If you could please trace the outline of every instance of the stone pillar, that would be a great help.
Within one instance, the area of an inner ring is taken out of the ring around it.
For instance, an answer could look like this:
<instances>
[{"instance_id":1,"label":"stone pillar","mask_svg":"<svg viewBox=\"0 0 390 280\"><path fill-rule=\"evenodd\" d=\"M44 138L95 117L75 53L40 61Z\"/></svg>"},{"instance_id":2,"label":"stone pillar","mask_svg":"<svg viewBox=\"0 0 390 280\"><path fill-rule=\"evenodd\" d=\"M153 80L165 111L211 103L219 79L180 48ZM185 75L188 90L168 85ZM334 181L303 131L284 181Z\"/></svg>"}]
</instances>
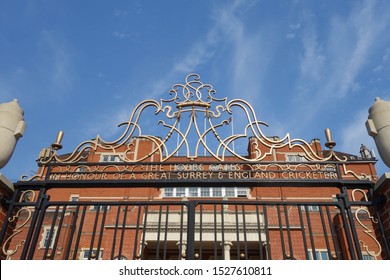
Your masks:
<instances>
[{"instance_id":1,"label":"stone pillar","mask_svg":"<svg viewBox=\"0 0 390 280\"><path fill-rule=\"evenodd\" d=\"M230 260L230 254L231 246L233 245L232 242L228 241L226 241L222 244L221 242L221 246L223 246L224 253L225 259L226 260Z\"/></svg>"},{"instance_id":2,"label":"stone pillar","mask_svg":"<svg viewBox=\"0 0 390 280\"><path fill-rule=\"evenodd\" d=\"M22 137L26 128L26 124L23 117L24 113L22 109L19 105L16 99L11 102L0 104L0 168L4 167L12 156L14 150L17 143L18 139Z\"/></svg>"},{"instance_id":3,"label":"stone pillar","mask_svg":"<svg viewBox=\"0 0 390 280\"><path fill-rule=\"evenodd\" d=\"M385 164L390 167L390 112L390 102L381 100L380 98L376 98L374 105L370 106L368 119L366 123L366 127L369 135L374 138L380 156Z\"/></svg>"},{"instance_id":4,"label":"stone pillar","mask_svg":"<svg viewBox=\"0 0 390 280\"><path fill-rule=\"evenodd\" d=\"M379 213L379 218L382 224L384 232L384 237L379 228L376 228L377 233L376 235L378 240L381 244L382 248L381 257L388 260L390 259L390 173L384 173L379 179L376 183L374 190L374 199L377 205L376 206Z\"/></svg>"},{"instance_id":5,"label":"stone pillar","mask_svg":"<svg viewBox=\"0 0 390 280\"><path fill-rule=\"evenodd\" d=\"M180 251L181 258L182 260L186 260L186 248L187 244L184 240L182 243L178 242L175 244L177 245L179 250L180 250L180 244L181 246L181 253Z\"/></svg>"},{"instance_id":6,"label":"stone pillar","mask_svg":"<svg viewBox=\"0 0 390 280\"><path fill-rule=\"evenodd\" d=\"M13 184L3 175L0 172L0 229L2 229L3 225L6 220L6 218L9 207L6 201L12 198L12 197L14 190ZM12 234L12 230L14 229L16 222L11 222L13 223L9 223L6 234L3 240L5 240ZM6 259L6 257L3 253L3 251L1 247L0 249L0 259L2 260Z\"/></svg>"},{"instance_id":7,"label":"stone pillar","mask_svg":"<svg viewBox=\"0 0 390 280\"><path fill-rule=\"evenodd\" d=\"M24 113L15 98L12 102L0 104L0 169L4 167L8 162L12 155L18 140L23 136L26 126L23 115ZM14 189L13 184L4 175L0 173L0 227L1 229L5 221L8 208L7 200L11 199ZM8 226L8 228L5 237L6 238L10 235L16 221ZM0 259L4 259L6 257L0 252Z\"/></svg>"}]
</instances>

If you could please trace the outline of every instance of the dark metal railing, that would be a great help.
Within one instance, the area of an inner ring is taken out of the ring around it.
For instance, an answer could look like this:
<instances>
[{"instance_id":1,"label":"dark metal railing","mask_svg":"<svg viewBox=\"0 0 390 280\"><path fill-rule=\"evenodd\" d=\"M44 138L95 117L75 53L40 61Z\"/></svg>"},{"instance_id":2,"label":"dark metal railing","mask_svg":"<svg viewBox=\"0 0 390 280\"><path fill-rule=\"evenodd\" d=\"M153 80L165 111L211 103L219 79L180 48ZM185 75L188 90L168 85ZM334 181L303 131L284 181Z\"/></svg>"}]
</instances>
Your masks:
<instances>
[{"instance_id":1,"label":"dark metal railing","mask_svg":"<svg viewBox=\"0 0 390 280\"><path fill-rule=\"evenodd\" d=\"M235 198L210 200L188 199L149 201L51 201L44 188L25 190L18 188L9 206L6 220L0 234L3 258L18 259L193 259L355 259L375 258L381 259L383 255L389 255L389 247L379 245L385 237L384 233L374 235L374 231L382 228L380 221L367 217L360 218L358 212L373 212L372 201L351 201L347 188L343 188L333 201L263 201Z\"/></svg>"}]
</instances>

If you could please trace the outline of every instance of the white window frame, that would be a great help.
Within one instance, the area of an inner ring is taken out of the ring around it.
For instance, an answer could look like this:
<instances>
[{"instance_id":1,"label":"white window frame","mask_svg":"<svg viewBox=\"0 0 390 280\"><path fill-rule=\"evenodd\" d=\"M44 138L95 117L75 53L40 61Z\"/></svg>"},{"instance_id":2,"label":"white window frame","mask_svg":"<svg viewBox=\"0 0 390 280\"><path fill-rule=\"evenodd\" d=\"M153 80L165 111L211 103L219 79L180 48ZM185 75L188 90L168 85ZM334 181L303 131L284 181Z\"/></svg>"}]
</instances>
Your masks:
<instances>
[{"instance_id":1,"label":"white window frame","mask_svg":"<svg viewBox=\"0 0 390 280\"><path fill-rule=\"evenodd\" d=\"M51 232L51 227L53 226L49 225L51 226L45 226L43 227L43 231L41 236L41 240L39 244L39 249L43 249L46 248L49 237ZM54 226L53 231L54 229L54 233L52 234L50 243L48 248L51 249L53 248L57 233L58 226Z\"/></svg>"},{"instance_id":2,"label":"white window frame","mask_svg":"<svg viewBox=\"0 0 390 280\"><path fill-rule=\"evenodd\" d=\"M329 258L328 251L325 249L317 249L314 251L316 254L316 260L330 260ZM313 252L310 248L307 252L309 258L308 259L310 260L314 260L313 253ZM325 256L327 258L322 258Z\"/></svg>"},{"instance_id":3,"label":"white window frame","mask_svg":"<svg viewBox=\"0 0 390 280\"><path fill-rule=\"evenodd\" d=\"M367 253L363 253L365 254L362 254L363 260L376 260L378 259L374 256Z\"/></svg>"},{"instance_id":4,"label":"white window frame","mask_svg":"<svg viewBox=\"0 0 390 280\"><path fill-rule=\"evenodd\" d=\"M319 207L321 206L317 205L306 205L307 207L308 212L319 212ZM306 209L305 205L302 205L301 207L301 211L306 211Z\"/></svg>"},{"instance_id":5,"label":"white window frame","mask_svg":"<svg viewBox=\"0 0 390 280\"><path fill-rule=\"evenodd\" d=\"M162 188L162 196L166 198L179 197L219 197L217 198L228 197L236 198L238 197L243 198L247 198L249 194L249 187L219 187L215 188L211 187L168 187L166 188ZM214 189L217 189L219 195L215 195ZM180 189L179 196L177 190ZM182 190L184 189L184 195Z\"/></svg>"},{"instance_id":6,"label":"white window frame","mask_svg":"<svg viewBox=\"0 0 390 280\"><path fill-rule=\"evenodd\" d=\"M297 153L287 153L286 155L285 153L286 161L287 162L306 162L308 161L304 155Z\"/></svg>"},{"instance_id":7,"label":"white window frame","mask_svg":"<svg viewBox=\"0 0 390 280\"><path fill-rule=\"evenodd\" d=\"M102 153L100 156L100 162L109 163L122 162L120 156L123 156L123 154L114 153L116 154L110 153Z\"/></svg>"},{"instance_id":8,"label":"white window frame","mask_svg":"<svg viewBox=\"0 0 390 280\"><path fill-rule=\"evenodd\" d=\"M88 256L86 256L84 255L90 251L95 252L96 254L97 248L93 248L91 251L90 248L81 248L81 250L79 258L81 260L88 260ZM102 260L103 252L104 249L102 247L99 252L99 256L98 259L101 260Z\"/></svg>"},{"instance_id":9,"label":"white window frame","mask_svg":"<svg viewBox=\"0 0 390 280\"><path fill-rule=\"evenodd\" d=\"M71 194L70 197L69 201L71 202L75 202L79 201L79 195L77 194Z\"/></svg>"},{"instance_id":10,"label":"white window frame","mask_svg":"<svg viewBox=\"0 0 390 280\"><path fill-rule=\"evenodd\" d=\"M109 211L111 207L110 205L91 205L89 208L90 211L97 211L99 207L99 211L101 212L104 211L104 206L106 206L107 211Z\"/></svg>"}]
</instances>

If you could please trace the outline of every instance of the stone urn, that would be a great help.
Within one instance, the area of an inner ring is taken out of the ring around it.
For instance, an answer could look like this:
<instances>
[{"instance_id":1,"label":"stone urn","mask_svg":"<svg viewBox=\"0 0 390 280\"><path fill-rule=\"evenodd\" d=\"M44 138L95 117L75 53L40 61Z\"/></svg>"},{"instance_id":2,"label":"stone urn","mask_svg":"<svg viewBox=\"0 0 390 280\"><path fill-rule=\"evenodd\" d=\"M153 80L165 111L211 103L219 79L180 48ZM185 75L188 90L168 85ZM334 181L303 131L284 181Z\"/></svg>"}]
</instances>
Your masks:
<instances>
[{"instance_id":1,"label":"stone urn","mask_svg":"<svg viewBox=\"0 0 390 280\"><path fill-rule=\"evenodd\" d=\"M17 143L18 139L22 137L26 128L26 124L24 120L24 113L17 100L15 98L12 102L4 103L0 104L0 168L3 168L7 163L11 157Z\"/></svg>"}]
</instances>

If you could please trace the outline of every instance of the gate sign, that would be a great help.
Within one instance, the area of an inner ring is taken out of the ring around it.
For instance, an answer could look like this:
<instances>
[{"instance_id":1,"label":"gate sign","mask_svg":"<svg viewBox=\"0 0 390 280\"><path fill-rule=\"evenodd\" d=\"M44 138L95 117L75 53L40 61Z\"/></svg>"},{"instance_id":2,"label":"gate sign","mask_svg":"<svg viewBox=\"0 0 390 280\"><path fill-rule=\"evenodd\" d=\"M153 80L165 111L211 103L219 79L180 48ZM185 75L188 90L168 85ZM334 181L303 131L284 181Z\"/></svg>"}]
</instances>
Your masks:
<instances>
[{"instance_id":1,"label":"gate sign","mask_svg":"<svg viewBox=\"0 0 390 280\"><path fill-rule=\"evenodd\" d=\"M266 180L335 180L340 179L336 170L336 164L258 164L244 163L230 163L226 164L212 163L186 164L179 163L174 164L140 164L132 165L128 164L120 165L97 165L55 166L47 174L46 179L55 181L62 180L144 180L148 181L163 180L167 181L172 180L194 181L195 180L213 180L238 181L251 179Z\"/></svg>"},{"instance_id":2,"label":"gate sign","mask_svg":"<svg viewBox=\"0 0 390 280\"><path fill-rule=\"evenodd\" d=\"M170 91L171 97L167 99L147 100L140 102L131 113L129 120L119 125L124 130L120 137L114 141L105 141L98 135L93 139L82 142L72 152L65 154L57 153L62 147L61 141L64 134L61 130L56 141L48 148L43 149L38 158L39 173L30 178L23 178L27 181L38 180L73 180L77 181L92 180L239 180L329 180L342 179L339 172L343 171L343 176L349 174L357 179L368 179L368 175L362 173L358 175L347 168L348 158L332 150L335 144L328 129L326 146L330 149L325 153L319 151L318 142L309 143L301 139L292 139L288 133L283 137L267 137L262 130L266 123L258 119L252 105L241 99L215 98L216 92L210 84L201 83L199 74L191 74L186 77L185 82L173 85ZM286 152L296 154L304 159L304 162L290 162L274 158L278 154L285 154ZM243 140L248 146L248 154L243 155L234 150ZM98 155L109 155L117 160L105 162ZM234 120L239 120L239 125L233 126Z\"/></svg>"}]
</instances>

